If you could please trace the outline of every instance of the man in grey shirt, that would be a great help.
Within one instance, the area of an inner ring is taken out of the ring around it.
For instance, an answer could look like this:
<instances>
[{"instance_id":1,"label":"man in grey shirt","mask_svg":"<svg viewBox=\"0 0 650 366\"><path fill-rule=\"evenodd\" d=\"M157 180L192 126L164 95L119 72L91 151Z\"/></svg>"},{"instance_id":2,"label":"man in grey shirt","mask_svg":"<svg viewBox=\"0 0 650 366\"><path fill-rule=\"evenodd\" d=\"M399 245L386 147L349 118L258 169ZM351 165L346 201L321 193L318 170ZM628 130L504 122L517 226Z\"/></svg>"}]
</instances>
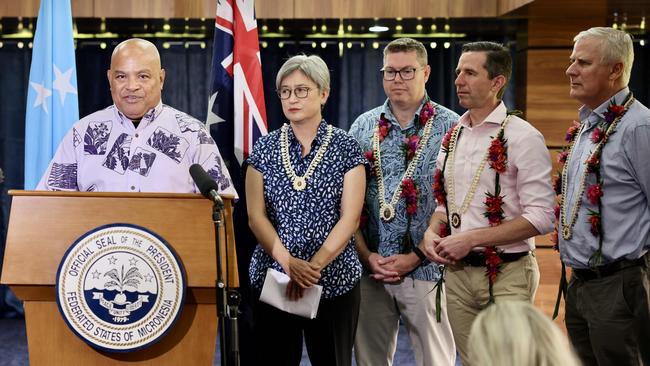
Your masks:
<instances>
[{"instance_id":1,"label":"man in grey shirt","mask_svg":"<svg viewBox=\"0 0 650 366\"><path fill-rule=\"evenodd\" d=\"M562 261L573 269L566 297L566 324L569 336L579 356L585 365L650 365L650 277L648 269L648 250L650 246L650 165L647 160L650 155L650 110L635 100L627 86L629 80L634 57L631 37L624 32L610 28L592 28L578 34L574 39L574 47L566 73L570 80L570 96L584 104L580 110L581 124L570 129L567 137L572 141L561 179L561 201L559 227L559 245Z\"/></svg>"}]
</instances>

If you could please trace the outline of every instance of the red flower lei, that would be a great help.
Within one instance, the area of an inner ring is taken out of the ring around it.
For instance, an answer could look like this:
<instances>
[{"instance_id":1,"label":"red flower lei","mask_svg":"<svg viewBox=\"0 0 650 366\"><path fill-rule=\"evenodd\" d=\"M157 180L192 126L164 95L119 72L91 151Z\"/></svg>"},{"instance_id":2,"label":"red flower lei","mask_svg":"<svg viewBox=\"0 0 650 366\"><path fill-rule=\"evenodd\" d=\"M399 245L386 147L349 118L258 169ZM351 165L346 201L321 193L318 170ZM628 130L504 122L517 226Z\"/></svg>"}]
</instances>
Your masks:
<instances>
[{"instance_id":1,"label":"red flower lei","mask_svg":"<svg viewBox=\"0 0 650 366\"><path fill-rule=\"evenodd\" d=\"M402 186L403 188L401 194L401 198L404 198L406 202L406 211L409 216L414 216L417 212L417 200L418 192L417 187L415 181L411 178L407 178L402 181Z\"/></svg>"},{"instance_id":2,"label":"red flower lei","mask_svg":"<svg viewBox=\"0 0 650 366\"><path fill-rule=\"evenodd\" d=\"M503 210L503 200L504 196L500 195L500 183L499 176L507 171L507 139L504 138L504 130L507 119L512 113L508 113L497 136L491 142L488 151L488 161L489 167L495 171L495 189L494 193L486 192L486 197L484 201L487 210L482 214L488 219L488 224L492 227L500 225L505 218L505 214ZM446 167L450 141L455 129L461 128L458 124L446 134L441 145L441 149L445 154L442 169L437 169L434 178L433 189L433 193L438 205L444 205L446 210L447 218L447 223L440 223L440 236L445 237L451 233L449 222L449 211L447 207L447 195L444 182L444 171ZM494 303L493 286L501 267L502 261L495 246L487 246L484 252L486 268L486 274L489 284L489 303Z\"/></svg>"},{"instance_id":3,"label":"red flower lei","mask_svg":"<svg viewBox=\"0 0 650 366\"><path fill-rule=\"evenodd\" d=\"M429 119L435 117L436 112L431 101L426 101L420 111L419 117L415 123L417 127L416 132L412 135L404 138L402 144L401 149L404 154L406 167L414 157L420 143L421 137L417 134L419 130L425 126ZM382 113L378 122L379 140L380 144L388 135L392 127L391 123L386 118ZM375 173L374 165L376 161L373 149L364 152L364 156L369 163L371 168L371 174L374 175ZM414 215L417 210L417 205L418 189L414 188L413 200L410 211L407 205L407 214ZM401 183L403 187L412 183L406 182L411 178L406 178ZM403 191L400 197L406 197ZM412 187L415 187L414 182Z\"/></svg>"},{"instance_id":4,"label":"red flower lei","mask_svg":"<svg viewBox=\"0 0 650 366\"><path fill-rule=\"evenodd\" d=\"M622 105L617 105L613 98L604 114L605 122L598 125L590 135L590 140L597 145L596 149L585 162L586 166L585 179L586 183L586 174L594 174L596 182L585 189L585 194L589 202L598 208L597 210L588 209L588 221L590 231L599 241L598 248L589 259L589 266L594 268L602 264L602 248L604 235L602 221L602 198L604 194L603 183L600 172L600 166L602 150L608 141L609 136L615 132L616 125L627 111L634 99L631 92L626 97ZM567 131L565 140L568 144L558 156L558 161L560 165L560 171L554 179L554 184L558 202L563 203L563 184L567 184L562 177L569 152L573 148L581 126L578 122L574 121ZM568 285L566 278L566 267L562 261L562 272L554 311L553 320L557 317L562 296L566 297L566 293ZM559 204L556 208L556 218L555 229L551 235L551 239L554 249L559 252L559 240L560 208ZM569 214L566 208L564 214ZM578 196L577 200L582 199Z\"/></svg>"},{"instance_id":5,"label":"red flower lei","mask_svg":"<svg viewBox=\"0 0 650 366\"><path fill-rule=\"evenodd\" d=\"M604 192L600 170L600 159L604 145L608 142L609 136L615 132L615 125L626 112L633 99L632 92L628 94L623 105L617 105L612 98L606 112L604 112L605 121L596 126L590 135L590 140L598 146L595 150L585 162L586 166L586 173L594 174L597 182L586 187L585 195L588 201L593 205L597 206L598 210L588 210L588 218L587 222L590 226L590 231L594 236L599 238L599 247L592 255L589 260L590 266L595 267L602 263L603 228L601 223L602 199ZM570 150L576 142L576 138L580 129L578 122L573 121L566 134L565 140L569 143L558 156L558 160L562 171L566 168L565 165ZM554 184L557 196L557 201L562 203L562 179L559 172L554 179ZM555 231L551 237L555 250L559 251L558 229L559 227L559 215L558 213L555 227Z\"/></svg>"}]
</instances>

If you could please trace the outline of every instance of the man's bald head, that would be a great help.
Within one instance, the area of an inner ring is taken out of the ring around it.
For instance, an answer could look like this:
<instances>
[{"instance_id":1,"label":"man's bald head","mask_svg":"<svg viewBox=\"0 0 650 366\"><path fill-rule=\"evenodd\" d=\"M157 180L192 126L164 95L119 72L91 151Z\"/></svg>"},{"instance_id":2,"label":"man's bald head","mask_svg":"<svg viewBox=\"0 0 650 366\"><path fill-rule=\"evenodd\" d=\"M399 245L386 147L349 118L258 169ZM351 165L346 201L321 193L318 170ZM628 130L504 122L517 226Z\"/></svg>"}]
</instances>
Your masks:
<instances>
[{"instance_id":1,"label":"man's bald head","mask_svg":"<svg viewBox=\"0 0 650 366\"><path fill-rule=\"evenodd\" d=\"M150 110L161 102L161 93L164 82L165 72L161 67L161 62L159 52L154 44L142 39L134 38L122 42L116 46L112 54L110 68L107 73L110 85L112 98L119 111L133 121L138 121Z\"/></svg>"},{"instance_id":2,"label":"man's bald head","mask_svg":"<svg viewBox=\"0 0 650 366\"><path fill-rule=\"evenodd\" d=\"M161 68L160 56L158 51L156 47L152 42L139 38L133 38L120 42L114 49L112 53L111 60L111 68L113 68L113 63L116 56L123 56L120 54L125 54L140 55L154 58L157 62L157 67Z\"/></svg>"}]
</instances>

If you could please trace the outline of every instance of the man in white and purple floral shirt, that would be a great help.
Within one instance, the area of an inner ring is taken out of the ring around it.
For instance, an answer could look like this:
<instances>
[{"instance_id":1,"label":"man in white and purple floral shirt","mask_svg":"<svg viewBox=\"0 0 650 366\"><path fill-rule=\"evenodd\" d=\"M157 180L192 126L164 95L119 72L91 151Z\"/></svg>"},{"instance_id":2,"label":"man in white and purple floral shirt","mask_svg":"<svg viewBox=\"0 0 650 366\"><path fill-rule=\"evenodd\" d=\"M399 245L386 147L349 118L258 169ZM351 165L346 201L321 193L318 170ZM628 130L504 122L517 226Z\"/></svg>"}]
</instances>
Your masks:
<instances>
[{"instance_id":1,"label":"man in white and purple floral shirt","mask_svg":"<svg viewBox=\"0 0 650 366\"><path fill-rule=\"evenodd\" d=\"M219 186L220 193L236 194L227 170L223 165L219 150L204 125L194 118L162 103L161 94L166 71L161 68L160 56L154 44L143 39L129 39L119 44L113 51L110 68L107 72L114 105L86 116L74 125L61 142L55 155L38 185L37 190L140 192L167 192L190 193L198 191L189 173L189 167L197 162L213 177Z\"/></svg>"}]
</instances>

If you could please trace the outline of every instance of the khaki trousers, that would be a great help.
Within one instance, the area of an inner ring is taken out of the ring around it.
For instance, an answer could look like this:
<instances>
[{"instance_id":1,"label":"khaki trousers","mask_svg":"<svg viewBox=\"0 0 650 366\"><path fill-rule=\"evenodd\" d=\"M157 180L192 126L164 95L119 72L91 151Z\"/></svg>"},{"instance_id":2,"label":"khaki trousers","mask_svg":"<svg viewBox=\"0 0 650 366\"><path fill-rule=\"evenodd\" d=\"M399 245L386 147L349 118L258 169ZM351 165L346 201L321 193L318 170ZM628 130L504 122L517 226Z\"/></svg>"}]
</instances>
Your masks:
<instances>
[{"instance_id":1,"label":"khaki trousers","mask_svg":"<svg viewBox=\"0 0 650 366\"><path fill-rule=\"evenodd\" d=\"M488 305L489 297L489 285L485 267L474 267L467 265L462 264L455 266L449 266L446 271L445 280L447 291L447 308L455 342L464 366L470 366L468 358L468 339L472 324L478 313ZM515 261L502 264L493 287L495 302L510 300L516 300L527 301L532 303L539 283L539 270L537 262L532 254Z\"/></svg>"},{"instance_id":2,"label":"khaki trousers","mask_svg":"<svg viewBox=\"0 0 650 366\"><path fill-rule=\"evenodd\" d=\"M404 322L413 347L416 364L422 366L454 366L456 355L454 342L447 314L444 292L441 301L441 322L437 323L435 313L436 291L434 282L417 280L408 277L396 284L385 284L364 276L361 281L361 302L355 344L355 353L357 366L389 366L393 364L393 357L396 348L400 316Z\"/></svg>"}]
</instances>

